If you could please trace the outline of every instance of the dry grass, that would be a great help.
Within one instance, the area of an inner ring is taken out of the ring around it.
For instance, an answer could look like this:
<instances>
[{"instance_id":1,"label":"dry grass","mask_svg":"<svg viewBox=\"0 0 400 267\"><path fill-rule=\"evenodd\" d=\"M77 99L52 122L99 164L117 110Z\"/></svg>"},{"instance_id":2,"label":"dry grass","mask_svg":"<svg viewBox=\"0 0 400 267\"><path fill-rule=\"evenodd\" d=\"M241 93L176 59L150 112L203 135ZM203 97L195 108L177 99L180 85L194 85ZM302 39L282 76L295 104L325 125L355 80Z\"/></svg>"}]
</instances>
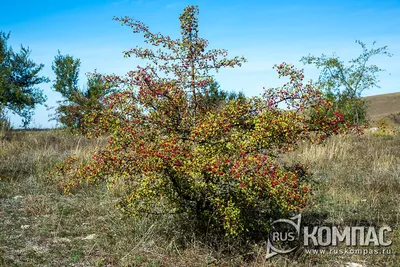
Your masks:
<instances>
[{"instance_id":1,"label":"dry grass","mask_svg":"<svg viewBox=\"0 0 400 267\"><path fill-rule=\"evenodd\" d=\"M0 266L344 266L348 263L358 263L367 266L400 266L400 257L393 255L308 255L303 248L292 254L277 256L265 262L266 248L261 242L249 252L234 251L228 255L226 251L230 244L220 243L218 247L209 247L206 241L194 234L193 224L184 217L144 217L140 219L125 218L113 207L117 192L109 191L106 186L86 188L71 196L64 196L59 188L59 181L47 178L47 174L56 162L75 152L88 158L102 143L68 135L62 131L20 132L13 134L11 141L0 141ZM314 175L316 205L308 209L303 216L303 224L336 225L391 226L394 231L392 237L392 250L400 254L400 136L379 136L367 135L360 137L336 137L328 140L324 146L304 145L301 150L289 154L286 160L303 162L309 164Z\"/></svg>"}]
</instances>

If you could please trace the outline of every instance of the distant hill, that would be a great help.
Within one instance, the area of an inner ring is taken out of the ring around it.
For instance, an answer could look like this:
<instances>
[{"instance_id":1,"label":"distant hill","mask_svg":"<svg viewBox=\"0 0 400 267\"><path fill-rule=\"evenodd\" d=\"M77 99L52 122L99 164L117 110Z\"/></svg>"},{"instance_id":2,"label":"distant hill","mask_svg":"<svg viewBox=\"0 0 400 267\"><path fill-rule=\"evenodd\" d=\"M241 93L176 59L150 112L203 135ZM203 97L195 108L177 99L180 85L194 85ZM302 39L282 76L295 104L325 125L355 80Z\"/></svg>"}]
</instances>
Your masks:
<instances>
[{"instance_id":1,"label":"distant hill","mask_svg":"<svg viewBox=\"0 0 400 267\"><path fill-rule=\"evenodd\" d=\"M383 118L400 124L400 92L395 93L386 94L364 97L369 101L368 114L372 121L376 121Z\"/></svg>"}]
</instances>

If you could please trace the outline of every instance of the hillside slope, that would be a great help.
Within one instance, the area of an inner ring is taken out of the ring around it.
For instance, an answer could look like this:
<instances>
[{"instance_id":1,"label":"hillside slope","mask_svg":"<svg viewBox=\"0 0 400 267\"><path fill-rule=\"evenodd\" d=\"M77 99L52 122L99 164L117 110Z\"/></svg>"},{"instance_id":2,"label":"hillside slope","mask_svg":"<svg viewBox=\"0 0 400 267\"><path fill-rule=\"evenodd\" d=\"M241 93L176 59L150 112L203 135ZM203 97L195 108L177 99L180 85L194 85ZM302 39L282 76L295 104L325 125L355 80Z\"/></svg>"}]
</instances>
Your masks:
<instances>
[{"instance_id":1,"label":"hillside slope","mask_svg":"<svg viewBox=\"0 0 400 267\"><path fill-rule=\"evenodd\" d=\"M400 92L395 93L385 94L366 97L366 98L369 103L368 111L368 115L372 121L376 121L383 118L385 119L389 119L400 124Z\"/></svg>"}]
</instances>

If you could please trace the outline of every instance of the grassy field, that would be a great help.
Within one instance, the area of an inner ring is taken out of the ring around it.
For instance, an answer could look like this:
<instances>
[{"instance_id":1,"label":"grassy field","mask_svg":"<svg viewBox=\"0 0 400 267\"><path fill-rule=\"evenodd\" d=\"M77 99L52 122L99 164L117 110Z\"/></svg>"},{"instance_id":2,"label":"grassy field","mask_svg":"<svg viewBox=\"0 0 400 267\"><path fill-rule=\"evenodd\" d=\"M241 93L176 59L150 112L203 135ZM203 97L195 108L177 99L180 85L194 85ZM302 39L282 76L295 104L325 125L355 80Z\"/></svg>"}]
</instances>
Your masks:
<instances>
[{"instance_id":1,"label":"grassy field","mask_svg":"<svg viewBox=\"0 0 400 267\"><path fill-rule=\"evenodd\" d=\"M139 220L124 217L112 207L120 191L118 186L109 191L106 186L86 188L71 196L64 196L60 188L60 180L48 175L54 164L69 155L76 153L82 157L88 157L102 145L103 141L89 141L58 130L46 131L15 132L0 140L0 266L400 266L400 136L369 134L359 137L336 137L329 139L324 146L304 145L301 150L288 154L287 161L299 160L309 165L314 175L316 205L307 209L303 216L303 225L378 226L388 225L393 229L391 255L310 255L302 247L294 253L278 256L266 261L266 243L256 244L251 252L232 251L228 254L230 243L221 243L216 247L209 247L207 241L193 234L193 224L184 217L144 217Z\"/></svg>"}]
</instances>

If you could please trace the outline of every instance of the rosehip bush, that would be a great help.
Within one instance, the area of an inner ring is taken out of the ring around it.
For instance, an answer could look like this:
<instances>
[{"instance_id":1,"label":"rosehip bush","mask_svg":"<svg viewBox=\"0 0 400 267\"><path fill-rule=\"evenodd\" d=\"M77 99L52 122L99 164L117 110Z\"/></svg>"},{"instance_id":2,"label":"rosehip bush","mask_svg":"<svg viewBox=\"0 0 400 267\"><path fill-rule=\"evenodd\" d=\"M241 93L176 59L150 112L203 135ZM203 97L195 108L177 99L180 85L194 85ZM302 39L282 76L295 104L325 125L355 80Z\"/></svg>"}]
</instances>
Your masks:
<instances>
[{"instance_id":1,"label":"rosehip bush","mask_svg":"<svg viewBox=\"0 0 400 267\"><path fill-rule=\"evenodd\" d=\"M187 6L180 17L182 39L174 40L159 33L153 35L143 23L127 18L117 18L122 24L130 26L134 33L142 33L147 44L163 47L155 51L138 47L124 53L128 56L135 55L150 62L144 67L139 67L123 76L110 75L103 78L111 86L116 86L122 90L105 99L107 109L87 117L87 122L93 125L87 137L108 136L108 146L93 155L92 161L80 164L73 157L58 167L59 173L65 176L66 182L62 185L66 193L71 193L83 183L97 184L104 181L111 185L121 181L128 185L130 190L114 205L126 214L136 216L152 213L185 213L195 219L201 229L234 237L243 237L267 231L270 221L286 212L300 211L310 204L311 187L309 183L310 176L306 167L299 164L288 166L281 164L280 158L283 154L293 150L303 141L320 142L329 136L345 130L343 115L335 111L331 116L332 103L310 83L303 83L304 77L303 72L285 63L275 66L279 76L288 78L288 82L279 88L266 89L263 96L232 100L213 108L204 105L204 89L213 81L208 70L237 66L244 62L244 58L227 59L226 50L206 50L208 42L198 36L197 7Z\"/></svg>"}]
</instances>

